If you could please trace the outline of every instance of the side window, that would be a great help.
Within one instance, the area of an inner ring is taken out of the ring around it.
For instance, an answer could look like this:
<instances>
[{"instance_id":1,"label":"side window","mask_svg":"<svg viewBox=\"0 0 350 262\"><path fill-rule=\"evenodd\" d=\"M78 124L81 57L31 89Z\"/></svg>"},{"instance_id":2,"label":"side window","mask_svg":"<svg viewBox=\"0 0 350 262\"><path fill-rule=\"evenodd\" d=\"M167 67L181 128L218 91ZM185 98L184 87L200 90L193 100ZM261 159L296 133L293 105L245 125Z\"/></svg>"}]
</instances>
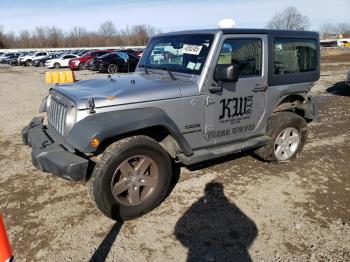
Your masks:
<instances>
[{"instance_id":1,"label":"side window","mask_svg":"<svg viewBox=\"0 0 350 262\"><path fill-rule=\"evenodd\" d=\"M311 39L276 39L274 43L274 60L273 67L274 65L273 73L279 75L284 74L306 72L315 71L317 66L317 62L316 41Z\"/></svg>"},{"instance_id":2,"label":"side window","mask_svg":"<svg viewBox=\"0 0 350 262\"><path fill-rule=\"evenodd\" d=\"M259 39L228 39L224 41L218 60L218 64L238 64L239 68L239 76L243 77L261 76L262 60L262 41Z\"/></svg>"}]
</instances>

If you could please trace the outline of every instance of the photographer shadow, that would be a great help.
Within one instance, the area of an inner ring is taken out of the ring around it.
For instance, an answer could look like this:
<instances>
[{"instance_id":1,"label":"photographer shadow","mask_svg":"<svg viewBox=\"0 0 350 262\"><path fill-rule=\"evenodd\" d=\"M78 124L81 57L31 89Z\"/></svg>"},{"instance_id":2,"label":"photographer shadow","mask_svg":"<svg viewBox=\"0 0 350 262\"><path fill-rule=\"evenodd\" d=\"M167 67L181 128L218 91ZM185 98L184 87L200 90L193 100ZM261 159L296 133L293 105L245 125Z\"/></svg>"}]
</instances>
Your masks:
<instances>
[{"instance_id":1,"label":"photographer shadow","mask_svg":"<svg viewBox=\"0 0 350 262\"><path fill-rule=\"evenodd\" d=\"M192 205L189 209L178 221L175 227L175 236L183 245L189 249L187 261L191 262L212 261L251 261L248 249L253 242L257 235L258 231L255 223L224 195L223 186L221 183L211 182L205 186L205 195Z\"/></svg>"}]
</instances>

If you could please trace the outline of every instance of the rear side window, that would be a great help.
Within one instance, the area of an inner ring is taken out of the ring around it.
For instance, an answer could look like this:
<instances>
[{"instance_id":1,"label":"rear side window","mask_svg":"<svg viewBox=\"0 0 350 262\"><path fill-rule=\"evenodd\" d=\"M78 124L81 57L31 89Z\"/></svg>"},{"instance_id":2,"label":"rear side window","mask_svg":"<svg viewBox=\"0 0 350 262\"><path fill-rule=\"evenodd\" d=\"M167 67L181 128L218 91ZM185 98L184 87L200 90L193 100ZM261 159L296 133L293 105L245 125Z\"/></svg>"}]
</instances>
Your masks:
<instances>
[{"instance_id":1,"label":"rear side window","mask_svg":"<svg viewBox=\"0 0 350 262\"><path fill-rule=\"evenodd\" d=\"M260 39L228 39L224 41L219 57L218 64L230 64L234 63L239 65L239 77L244 77L261 76L262 60L262 44Z\"/></svg>"},{"instance_id":2,"label":"rear side window","mask_svg":"<svg viewBox=\"0 0 350 262\"><path fill-rule=\"evenodd\" d=\"M316 40L312 39L275 39L274 46L274 55L273 72L278 75L294 73L299 73L306 72L315 71L317 67L317 59Z\"/></svg>"}]
</instances>

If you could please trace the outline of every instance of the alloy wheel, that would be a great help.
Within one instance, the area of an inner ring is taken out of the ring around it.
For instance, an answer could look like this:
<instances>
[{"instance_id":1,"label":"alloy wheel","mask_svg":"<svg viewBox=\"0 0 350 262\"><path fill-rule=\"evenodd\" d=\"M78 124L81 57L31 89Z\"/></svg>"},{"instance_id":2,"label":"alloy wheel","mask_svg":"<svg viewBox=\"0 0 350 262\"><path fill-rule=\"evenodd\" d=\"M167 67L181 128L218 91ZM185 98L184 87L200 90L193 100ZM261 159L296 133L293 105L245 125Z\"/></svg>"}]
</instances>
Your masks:
<instances>
[{"instance_id":1,"label":"alloy wheel","mask_svg":"<svg viewBox=\"0 0 350 262\"><path fill-rule=\"evenodd\" d=\"M295 154L299 147L300 143L300 135L298 130L292 127L291 127L284 129L277 137L275 141L274 148L274 153L276 158L281 161L286 160L290 158Z\"/></svg>"},{"instance_id":2,"label":"alloy wheel","mask_svg":"<svg viewBox=\"0 0 350 262\"><path fill-rule=\"evenodd\" d=\"M159 175L159 169L157 164L150 158L146 156L142 155L138 155L130 158L124 161L117 167L112 179L111 184L111 190L114 197L116 201L123 205L129 206L138 205L144 201L152 194L158 183Z\"/></svg>"}]
</instances>

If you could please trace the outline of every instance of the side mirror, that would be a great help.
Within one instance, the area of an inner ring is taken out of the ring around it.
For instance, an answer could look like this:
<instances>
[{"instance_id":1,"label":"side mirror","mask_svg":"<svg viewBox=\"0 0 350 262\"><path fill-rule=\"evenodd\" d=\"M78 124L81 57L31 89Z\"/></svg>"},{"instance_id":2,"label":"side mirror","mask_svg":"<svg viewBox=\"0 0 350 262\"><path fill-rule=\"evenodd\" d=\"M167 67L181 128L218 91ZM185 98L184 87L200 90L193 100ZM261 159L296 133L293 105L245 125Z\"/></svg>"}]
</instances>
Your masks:
<instances>
[{"instance_id":1,"label":"side mirror","mask_svg":"<svg viewBox=\"0 0 350 262\"><path fill-rule=\"evenodd\" d=\"M231 64L225 65L227 64L220 65L220 64L216 66L216 67L214 75L214 79L217 81L226 82L236 82L238 81L239 67L237 64Z\"/></svg>"}]
</instances>

